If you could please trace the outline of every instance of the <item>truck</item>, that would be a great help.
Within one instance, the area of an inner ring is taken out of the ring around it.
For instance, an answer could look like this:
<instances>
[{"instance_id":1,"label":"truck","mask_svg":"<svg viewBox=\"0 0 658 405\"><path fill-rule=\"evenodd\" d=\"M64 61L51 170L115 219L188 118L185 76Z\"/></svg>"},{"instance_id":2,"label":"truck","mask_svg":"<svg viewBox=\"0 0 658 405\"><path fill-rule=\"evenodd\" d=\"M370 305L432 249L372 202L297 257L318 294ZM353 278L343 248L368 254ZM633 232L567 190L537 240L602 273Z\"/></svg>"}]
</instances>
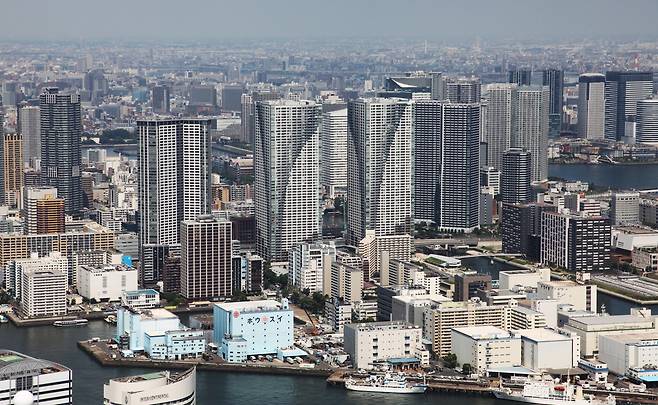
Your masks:
<instances>
[{"instance_id":1,"label":"truck","mask_svg":"<svg viewBox=\"0 0 658 405\"><path fill-rule=\"evenodd\" d=\"M629 383L628 386L629 391L631 392L635 392L642 393L646 392L646 384L642 383L641 384L637 384Z\"/></svg>"}]
</instances>

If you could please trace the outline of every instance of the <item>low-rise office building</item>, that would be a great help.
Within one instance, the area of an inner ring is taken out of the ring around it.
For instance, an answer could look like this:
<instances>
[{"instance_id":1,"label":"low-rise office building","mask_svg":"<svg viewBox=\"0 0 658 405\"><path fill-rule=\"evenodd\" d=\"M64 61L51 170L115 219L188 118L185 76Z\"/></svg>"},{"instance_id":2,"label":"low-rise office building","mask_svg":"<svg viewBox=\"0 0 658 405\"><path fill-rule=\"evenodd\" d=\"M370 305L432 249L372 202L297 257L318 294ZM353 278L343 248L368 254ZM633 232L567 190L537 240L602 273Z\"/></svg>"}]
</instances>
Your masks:
<instances>
[{"instance_id":1,"label":"low-rise office building","mask_svg":"<svg viewBox=\"0 0 658 405\"><path fill-rule=\"evenodd\" d=\"M345 325L352 322L353 305L350 303L344 302L336 298L325 301L325 315L327 322L334 332L339 333L343 333Z\"/></svg>"},{"instance_id":2,"label":"low-rise office building","mask_svg":"<svg viewBox=\"0 0 658 405\"><path fill-rule=\"evenodd\" d=\"M450 302L450 299L441 295L423 294L425 295L412 295L392 296L392 321L404 321L420 327L423 325L423 318L425 309L443 302Z\"/></svg>"},{"instance_id":3,"label":"low-rise office building","mask_svg":"<svg viewBox=\"0 0 658 405\"><path fill-rule=\"evenodd\" d=\"M632 311L630 315L584 316L570 318L564 329L575 333L580 337L581 345L581 356L586 357L590 357L599 353L599 343L602 336L624 335L630 333L637 333L658 334L658 322L655 317L651 317L651 311L646 309Z\"/></svg>"},{"instance_id":4,"label":"low-rise office building","mask_svg":"<svg viewBox=\"0 0 658 405\"><path fill-rule=\"evenodd\" d=\"M422 296L427 295L427 291L424 287L399 285L391 286L380 286L377 286L376 297L377 295L377 320L384 321L388 321L393 320L392 316L393 308L393 297L398 296Z\"/></svg>"},{"instance_id":5,"label":"low-rise office building","mask_svg":"<svg viewBox=\"0 0 658 405\"><path fill-rule=\"evenodd\" d=\"M499 272L499 288L505 290L509 290L516 287L527 288L536 288L538 283L543 281L546 282L550 281L550 268L539 268L535 270L527 270L523 269L515 270L505 270Z\"/></svg>"},{"instance_id":6,"label":"low-rise office building","mask_svg":"<svg viewBox=\"0 0 658 405\"><path fill-rule=\"evenodd\" d=\"M29 269L22 272L22 283L20 305L19 309L22 316L27 317L53 317L67 314L67 305L66 296L68 284L68 279L66 273L58 269L54 268L52 269Z\"/></svg>"},{"instance_id":7,"label":"low-rise office building","mask_svg":"<svg viewBox=\"0 0 658 405\"><path fill-rule=\"evenodd\" d=\"M658 272L658 248L651 247L649 248L635 248L632 252L632 266L642 271Z\"/></svg>"},{"instance_id":8,"label":"low-rise office building","mask_svg":"<svg viewBox=\"0 0 658 405\"><path fill-rule=\"evenodd\" d=\"M133 291L137 289L138 283L138 273L135 268L124 265L96 267L83 265L78 268L77 277L77 286L78 292L81 296L90 300L103 301L120 301L122 296L125 291Z\"/></svg>"},{"instance_id":9,"label":"low-rise office building","mask_svg":"<svg viewBox=\"0 0 658 405\"><path fill-rule=\"evenodd\" d=\"M165 371L113 379L103 386L104 398L104 405L120 404L125 405L155 405L160 404L183 405L196 405L196 369L194 368L178 374Z\"/></svg>"},{"instance_id":10,"label":"low-rise office building","mask_svg":"<svg viewBox=\"0 0 658 405\"><path fill-rule=\"evenodd\" d=\"M571 281L542 281L537 284L537 291L536 298L541 299L552 299L557 300L558 304L571 304L575 310L581 310L595 312L597 311L597 286L593 284L580 283Z\"/></svg>"},{"instance_id":11,"label":"low-rise office building","mask_svg":"<svg viewBox=\"0 0 658 405\"><path fill-rule=\"evenodd\" d=\"M521 338L522 365L533 370L538 371L561 369L568 369L577 366L580 355L580 340L577 334L569 333L564 332L560 333L554 330L543 328L520 330L516 332Z\"/></svg>"},{"instance_id":12,"label":"low-rise office building","mask_svg":"<svg viewBox=\"0 0 658 405\"><path fill-rule=\"evenodd\" d=\"M529 329L544 328L547 326L546 322L546 318L544 314L538 311L525 307L517 305L513 303L510 308L509 314L510 318L509 322L510 330L522 330Z\"/></svg>"},{"instance_id":13,"label":"low-rise office building","mask_svg":"<svg viewBox=\"0 0 658 405\"><path fill-rule=\"evenodd\" d=\"M599 337L599 359L607 363L610 371L619 375L626 375L632 369L642 369L651 366L655 370L658 365L658 333L633 333L614 335L604 335Z\"/></svg>"},{"instance_id":14,"label":"low-rise office building","mask_svg":"<svg viewBox=\"0 0 658 405\"><path fill-rule=\"evenodd\" d=\"M391 321L393 322L382 322L351 324L345 325L344 332L344 344L345 350L350 356L354 368L361 368L370 369L377 363L393 359L419 357L416 351L422 351L421 328L405 322Z\"/></svg>"},{"instance_id":15,"label":"low-rise office building","mask_svg":"<svg viewBox=\"0 0 658 405\"><path fill-rule=\"evenodd\" d=\"M163 308L158 308L138 310L136 309L122 307L117 310L117 324L115 337L122 347L134 352L140 352L145 350L145 335L149 333L151 334L162 333L169 331L176 331L185 329L176 315Z\"/></svg>"},{"instance_id":16,"label":"low-rise office building","mask_svg":"<svg viewBox=\"0 0 658 405\"><path fill-rule=\"evenodd\" d=\"M658 231L646 227L634 226L620 226L612 230L612 245L614 248L631 252L636 249L641 248L647 248L658 247Z\"/></svg>"},{"instance_id":17,"label":"low-rise office building","mask_svg":"<svg viewBox=\"0 0 658 405\"><path fill-rule=\"evenodd\" d=\"M323 282L325 272L330 271L330 267L336 256L336 248L333 244L313 243L303 243L292 248L289 254L289 273L292 277L292 284L302 290L308 290L311 292L320 292L324 290Z\"/></svg>"},{"instance_id":18,"label":"low-rise office building","mask_svg":"<svg viewBox=\"0 0 658 405\"><path fill-rule=\"evenodd\" d=\"M214 304L213 310L214 326L213 340L220 348L221 356L228 362L245 362L248 356L257 355L276 355L282 349L293 347L293 312L285 298L281 303L273 300L230 302Z\"/></svg>"},{"instance_id":19,"label":"low-rise office building","mask_svg":"<svg viewBox=\"0 0 658 405\"><path fill-rule=\"evenodd\" d=\"M479 301L457 302L444 302L425 309L424 316L424 329L423 336L430 340L433 353L437 356L444 356L452 352L451 337L451 330L457 327L480 326L488 325L504 329L509 329L509 306L489 306L484 303Z\"/></svg>"},{"instance_id":20,"label":"low-rise office building","mask_svg":"<svg viewBox=\"0 0 658 405\"><path fill-rule=\"evenodd\" d=\"M519 336L512 335L505 330L491 326L483 325L472 327L461 327L453 328L451 332L452 353L456 355L459 364L470 364L477 373L484 373L491 368L506 367L517 366L521 364L521 340Z\"/></svg>"},{"instance_id":21,"label":"low-rise office building","mask_svg":"<svg viewBox=\"0 0 658 405\"><path fill-rule=\"evenodd\" d=\"M151 359L166 360L181 360L201 357L205 351L206 345L206 339L202 330L197 330L184 329L180 330L158 331L145 332L144 340L144 350Z\"/></svg>"},{"instance_id":22,"label":"low-rise office building","mask_svg":"<svg viewBox=\"0 0 658 405\"><path fill-rule=\"evenodd\" d=\"M123 291L121 297L121 304L126 307L134 309L146 309L160 307L160 297L159 292L153 289L140 289L142 290Z\"/></svg>"},{"instance_id":23,"label":"low-rise office building","mask_svg":"<svg viewBox=\"0 0 658 405\"><path fill-rule=\"evenodd\" d=\"M68 259L59 252L54 251L42 257L41 257L34 251L29 258L10 260L5 266L4 271L5 288L15 299L20 300L23 285L22 276L25 271L30 270L57 270L67 275L69 266Z\"/></svg>"}]
</instances>

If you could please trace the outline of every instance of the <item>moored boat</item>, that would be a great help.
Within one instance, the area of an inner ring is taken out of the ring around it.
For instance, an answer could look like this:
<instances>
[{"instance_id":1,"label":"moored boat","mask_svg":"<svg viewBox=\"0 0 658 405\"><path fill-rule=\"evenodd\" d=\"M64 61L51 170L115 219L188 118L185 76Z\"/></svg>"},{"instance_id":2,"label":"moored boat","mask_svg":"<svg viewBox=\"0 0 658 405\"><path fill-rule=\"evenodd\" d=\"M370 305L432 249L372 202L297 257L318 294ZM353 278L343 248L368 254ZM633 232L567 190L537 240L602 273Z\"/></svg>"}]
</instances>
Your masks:
<instances>
[{"instance_id":1,"label":"moored boat","mask_svg":"<svg viewBox=\"0 0 658 405\"><path fill-rule=\"evenodd\" d=\"M385 375L372 375L365 379L361 380L350 378L345 381L345 387L347 390L363 392L383 393L402 394L422 394L428 389L426 384L407 382L406 378L402 375L395 375L387 374Z\"/></svg>"},{"instance_id":2,"label":"moored boat","mask_svg":"<svg viewBox=\"0 0 658 405\"><path fill-rule=\"evenodd\" d=\"M540 381L528 379L524 384L522 391L515 391L506 387L501 387L493 390L493 393L496 398L516 402L547 405L615 405L616 401L614 396L609 395L606 401L598 400L592 396L583 394L582 387L578 386L574 386L568 383L555 383L550 380L542 380Z\"/></svg>"},{"instance_id":3,"label":"moored boat","mask_svg":"<svg viewBox=\"0 0 658 405\"><path fill-rule=\"evenodd\" d=\"M71 320L64 320L56 321L52 324L57 327L80 326L84 326L88 323L88 319L73 319Z\"/></svg>"}]
</instances>

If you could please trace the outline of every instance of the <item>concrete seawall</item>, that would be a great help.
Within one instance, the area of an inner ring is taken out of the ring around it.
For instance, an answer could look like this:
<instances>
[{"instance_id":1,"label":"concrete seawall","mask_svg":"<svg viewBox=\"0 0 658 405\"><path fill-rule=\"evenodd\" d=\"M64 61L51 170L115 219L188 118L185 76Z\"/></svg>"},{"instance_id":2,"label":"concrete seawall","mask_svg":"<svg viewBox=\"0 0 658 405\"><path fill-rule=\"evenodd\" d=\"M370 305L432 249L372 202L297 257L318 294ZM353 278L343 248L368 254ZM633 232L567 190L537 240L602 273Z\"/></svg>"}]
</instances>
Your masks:
<instances>
[{"instance_id":1,"label":"concrete seawall","mask_svg":"<svg viewBox=\"0 0 658 405\"><path fill-rule=\"evenodd\" d=\"M262 366L249 364L221 363L202 360L201 359L177 361L140 359L114 358L109 357L104 351L95 346L93 342L85 341L81 341L77 343L78 347L103 366L110 367L148 368L163 369L187 369L195 365L199 370L222 372L233 372L280 375L307 376L326 378L332 374L334 370L330 369L315 369L295 367L290 367L286 365L274 365Z\"/></svg>"}]
</instances>

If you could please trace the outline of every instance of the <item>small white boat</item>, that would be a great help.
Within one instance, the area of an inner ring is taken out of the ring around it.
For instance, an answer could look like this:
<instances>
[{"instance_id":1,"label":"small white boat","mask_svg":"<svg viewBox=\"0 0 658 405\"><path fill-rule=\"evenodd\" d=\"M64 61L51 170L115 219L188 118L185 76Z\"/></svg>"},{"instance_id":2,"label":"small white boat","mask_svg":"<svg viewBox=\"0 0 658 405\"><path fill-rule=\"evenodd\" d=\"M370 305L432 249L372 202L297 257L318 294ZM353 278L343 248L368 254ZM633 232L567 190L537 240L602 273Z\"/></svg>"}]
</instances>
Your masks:
<instances>
[{"instance_id":1,"label":"small white boat","mask_svg":"<svg viewBox=\"0 0 658 405\"><path fill-rule=\"evenodd\" d=\"M80 326L82 326L87 325L88 321L87 319L74 319L72 320L65 320L55 321L53 324L54 326L59 327Z\"/></svg>"},{"instance_id":2,"label":"small white boat","mask_svg":"<svg viewBox=\"0 0 658 405\"><path fill-rule=\"evenodd\" d=\"M387 374L384 376L372 375L363 380L357 380L349 377L345 382L345 387L347 390L363 392L385 393L400 394L423 394L427 389L427 384L411 383L407 382L405 377L401 375L395 375Z\"/></svg>"},{"instance_id":3,"label":"small white boat","mask_svg":"<svg viewBox=\"0 0 658 405\"><path fill-rule=\"evenodd\" d=\"M548 380L537 381L528 379L525 383L522 391L514 391L509 388L505 388L501 387L492 391L496 398L511 401L525 403L547 405L616 405L616 398L610 394L605 402L588 395L584 395L580 386L574 386L568 383L561 384Z\"/></svg>"},{"instance_id":4,"label":"small white boat","mask_svg":"<svg viewBox=\"0 0 658 405\"><path fill-rule=\"evenodd\" d=\"M105 316L104 320L106 323L111 324L115 324L117 323L117 319L115 315L110 315L106 317Z\"/></svg>"},{"instance_id":5,"label":"small white boat","mask_svg":"<svg viewBox=\"0 0 658 405\"><path fill-rule=\"evenodd\" d=\"M8 318L4 315L0 315L0 324L4 323L8 323L9 322Z\"/></svg>"}]
</instances>

